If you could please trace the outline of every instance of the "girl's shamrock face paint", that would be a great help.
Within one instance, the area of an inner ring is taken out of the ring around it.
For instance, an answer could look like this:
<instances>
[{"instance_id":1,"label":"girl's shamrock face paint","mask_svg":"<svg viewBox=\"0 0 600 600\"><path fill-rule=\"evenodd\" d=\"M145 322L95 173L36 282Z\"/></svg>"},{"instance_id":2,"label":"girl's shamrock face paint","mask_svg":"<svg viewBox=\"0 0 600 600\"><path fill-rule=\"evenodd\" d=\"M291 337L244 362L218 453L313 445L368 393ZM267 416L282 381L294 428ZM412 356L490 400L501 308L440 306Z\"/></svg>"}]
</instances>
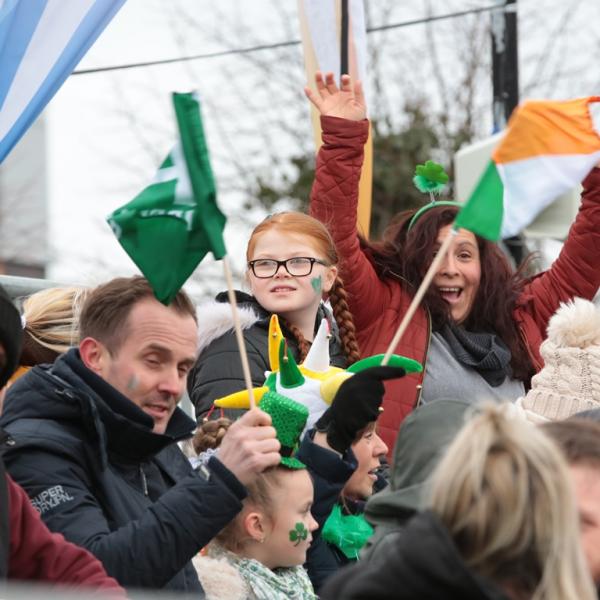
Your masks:
<instances>
[{"instance_id":1,"label":"girl's shamrock face paint","mask_svg":"<svg viewBox=\"0 0 600 600\"><path fill-rule=\"evenodd\" d=\"M295 546L299 546L300 542L306 540L308 536L308 530L305 525L301 522L296 522L294 529L289 531L289 539Z\"/></svg>"},{"instance_id":2,"label":"girl's shamrock face paint","mask_svg":"<svg viewBox=\"0 0 600 600\"><path fill-rule=\"evenodd\" d=\"M314 277L311 279L311 283L313 290L314 288L315 293L321 296L322 292L322 279L321 275L316 276L318 277Z\"/></svg>"},{"instance_id":3,"label":"girl's shamrock face paint","mask_svg":"<svg viewBox=\"0 0 600 600\"><path fill-rule=\"evenodd\" d=\"M281 468L277 480L277 487L273 490L269 514L265 516L266 529L264 543L259 545L261 562L270 568L291 567L304 564L306 560L306 554L312 540L312 533L318 526L311 513L314 492L312 481L306 469L290 470Z\"/></svg>"}]
</instances>

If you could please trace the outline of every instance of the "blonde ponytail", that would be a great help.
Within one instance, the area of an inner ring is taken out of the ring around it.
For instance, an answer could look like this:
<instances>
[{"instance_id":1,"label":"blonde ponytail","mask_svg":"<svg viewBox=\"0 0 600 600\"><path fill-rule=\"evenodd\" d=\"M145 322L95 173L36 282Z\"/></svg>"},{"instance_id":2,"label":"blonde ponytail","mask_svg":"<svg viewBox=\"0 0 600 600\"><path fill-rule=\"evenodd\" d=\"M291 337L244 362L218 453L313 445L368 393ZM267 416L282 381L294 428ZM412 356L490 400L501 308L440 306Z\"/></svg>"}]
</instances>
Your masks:
<instances>
[{"instance_id":1,"label":"blonde ponytail","mask_svg":"<svg viewBox=\"0 0 600 600\"><path fill-rule=\"evenodd\" d=\"M591 599L596 597L581 546L578 517L567 465L558 448L543 432L524 420L510 414L511 405L490 405L485 407L464 426L437 467L431 482L431 508L444 523L468 567L516 596L538 600Z\"/></svg>"}]
</instances>

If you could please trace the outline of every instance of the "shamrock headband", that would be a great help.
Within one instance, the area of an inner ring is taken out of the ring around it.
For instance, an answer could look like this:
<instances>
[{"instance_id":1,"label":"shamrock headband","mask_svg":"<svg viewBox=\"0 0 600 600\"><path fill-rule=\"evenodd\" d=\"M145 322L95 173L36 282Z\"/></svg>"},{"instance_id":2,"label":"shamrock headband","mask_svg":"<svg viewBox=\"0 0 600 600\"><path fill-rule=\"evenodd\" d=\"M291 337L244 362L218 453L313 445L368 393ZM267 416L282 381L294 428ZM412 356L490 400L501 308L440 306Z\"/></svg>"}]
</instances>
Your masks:
<instances>
[{"instance_id":1,"label":"shamrock headband","mask_svg":"<svg viewBox=\"0 0 600 600\"><path fill-rule=\"evenodd\" d=\"M459 208L459 209L463 206L462 203L455 201L435 201L435 200L422 207L414 214L409 223L407 231L410 231L413 226L422 215L428 211L433 208L445 206L449 206Z\"/></svg>"},{"instance_id":2,"label":"shamrock headband","mask_svg":"<svg viewBox=\"0 0 600 600\"><path fill-rule=\"evenodd\" d=\"M427 160L425 164L417 165L413 181L418 190L424 193L428 193L430 197L430 203L422 207L414 214L409 223L408 228L408 232L412 228L418 219L426 212L432 208L439 206L450 206L460 208L462 204L455 201L436 201L435 196L440 194L445 188L449 178L442 166L432 161Z\"/></svg>"}]
</instances>

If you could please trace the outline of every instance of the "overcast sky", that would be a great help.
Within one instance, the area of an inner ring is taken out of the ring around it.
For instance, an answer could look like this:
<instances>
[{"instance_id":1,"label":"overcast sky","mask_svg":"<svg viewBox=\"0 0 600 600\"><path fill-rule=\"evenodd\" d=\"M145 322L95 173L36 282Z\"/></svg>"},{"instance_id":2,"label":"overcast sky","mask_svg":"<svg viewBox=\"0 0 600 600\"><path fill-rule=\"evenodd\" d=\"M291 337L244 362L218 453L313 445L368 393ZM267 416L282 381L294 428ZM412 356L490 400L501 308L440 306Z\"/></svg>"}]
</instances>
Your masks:
<instances>
[{"instance_id":1,"label":"overcast sky","mask_svg":"<svg viewBox=\"0 0 600 600\"><path fill-rule=\"evenodd\" d=\"M261 148L251 148L245 153L244 143L225 146L221 141L236 127L245 129L238 139L250 139L268 126L269 111L278 99L260 92L260 84L250 72L247 61L235 56L177 64L69 77L47 109L51 201L50 238L53 260L48 276L57 280L93 283L116 274L134 273L136 269L115 240L103 217L135 196L149 181L174 140L174 125L169 92L197 89L209 105L204 115L217 181L230 177L226 159L232 154L248 162L249 168L260 168ZM280 0L277 11L272 0L219 0L128 0L80 65L79 69L155 60L264 43L271 43L299 38L295 0ZM566 19L577 33L590 23L600 23L600 1L584 0L567 2L555 0L520 0L523 19L535 17L539 27L529 39L521 40L521 82L527 82L533 69L548 69L548 81L534 90L538 96L561 97L599 93L582 74L599 60L600 46L593 36L571 36L559 45L549 43ZM230 189L219 196L222 209L233 218L225 233L229 251L240 268L249 230L237 216L243 197ZM480 0L416 2L398 0L388 18L390 23L415 18L430 4L437 13L488 5L491 1ZM279 73L286 73L300 95L303 82L300 46L278 52L271 52ZM212 291L224 288L221 269L209 262L200 266L200 273ZM395 31L394 35L417 47L428 33L422 25ZM304 121L292 125L306 130L306 143L310 143L310 126L307 106ZM271 144L281 146L281 154L290 153L289 141L275 137ZM202 22L202 30L185 22L185 12ZM452 32L448 24L433 29L441 39ZM370 44L382 43L383 36L374 33L367 38ZM214 38L229 29L236 32L220 42ZM244 220L258 222L263 215L257 211ZM401 89L402 81L388 82L391 90ZM562 69L560 79L550 67L557 63ZM549 65L538 60L546 50ZM290 67L287 72L281 62L289 59ZM373 7L380 0L367 0Z\"/></svg>"}]
</instances>

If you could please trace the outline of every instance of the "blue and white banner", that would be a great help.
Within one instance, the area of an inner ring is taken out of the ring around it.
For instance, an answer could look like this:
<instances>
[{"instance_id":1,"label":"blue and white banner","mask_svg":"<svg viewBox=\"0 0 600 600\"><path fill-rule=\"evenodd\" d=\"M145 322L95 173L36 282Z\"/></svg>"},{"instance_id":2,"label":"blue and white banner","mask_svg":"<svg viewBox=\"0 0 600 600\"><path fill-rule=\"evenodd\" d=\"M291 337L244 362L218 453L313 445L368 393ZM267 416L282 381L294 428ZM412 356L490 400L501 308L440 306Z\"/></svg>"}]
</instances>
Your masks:
<instances>
[{"instance_id":1,"label":"blue and white banner","mask_svg":"<svg viewBox=\"0 0 600 600\"><path fill-rule=\"evenodd\" d=\"M53 96L103 30L126 0L0 0L0 164Z\"/></svg>"}]
</instances>

